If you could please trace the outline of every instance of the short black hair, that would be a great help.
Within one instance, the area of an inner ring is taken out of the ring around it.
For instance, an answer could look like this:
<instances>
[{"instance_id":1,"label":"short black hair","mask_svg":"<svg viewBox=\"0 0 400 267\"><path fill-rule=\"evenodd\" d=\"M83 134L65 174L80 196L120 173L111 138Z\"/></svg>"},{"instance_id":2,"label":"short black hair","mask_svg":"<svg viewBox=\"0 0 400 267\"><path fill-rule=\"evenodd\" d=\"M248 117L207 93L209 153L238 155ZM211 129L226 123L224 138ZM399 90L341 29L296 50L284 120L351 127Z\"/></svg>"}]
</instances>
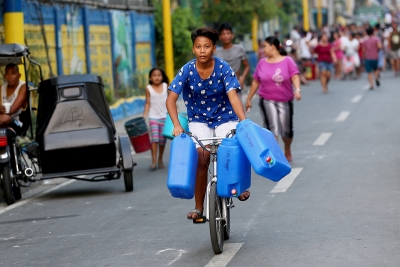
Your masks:
<instances>
[{"instance_id":1,"label":"short black hair","mask_svg":"<svg viewBox=\"0 0 400 267\"><path fill-rule=\"evenodd\" d=\"M5 70L9 68L16 68L16 69L18 72L19 74L19 69L17 64L13 63L10 63L6 65Z\"/></svg>"},{"instance_id":2,"label":"short black hair","mask_svg":"<svg viewBox=\"0 0 400 267\"><path fill-rule=\"evenodd\" d=\"M194 43L197 37L201 37L199 36L205 37L211 40L214 46L215 46L217 41L219 38L219 36L216 30L212 28L208 27L202 27L204 28L199 28L195 30L191 33L192 44L194 45Z\"/></svg>"},{"instance_id":3,"label":"short black hair","mask_svg":"<svg viewBox=\"0 0 400 267\"><path fill-rule=\"evenodd\" d=\"M366 30L367 35L371 36L372 34L373 36L373 32L374 32L372 28L370 27L369 26Z\"/></svg>"},{"instance_id":4,"label":"short black hair","mask_svg":"<svg viewBox=\"0 0 400 267\"><path fill-rule=\"evenodd\" d=\"M223 30L227 30L233 32L231 25L228 23L222 23L219 28L218 32L220 35Z\"/></svg>"}]
</instances>

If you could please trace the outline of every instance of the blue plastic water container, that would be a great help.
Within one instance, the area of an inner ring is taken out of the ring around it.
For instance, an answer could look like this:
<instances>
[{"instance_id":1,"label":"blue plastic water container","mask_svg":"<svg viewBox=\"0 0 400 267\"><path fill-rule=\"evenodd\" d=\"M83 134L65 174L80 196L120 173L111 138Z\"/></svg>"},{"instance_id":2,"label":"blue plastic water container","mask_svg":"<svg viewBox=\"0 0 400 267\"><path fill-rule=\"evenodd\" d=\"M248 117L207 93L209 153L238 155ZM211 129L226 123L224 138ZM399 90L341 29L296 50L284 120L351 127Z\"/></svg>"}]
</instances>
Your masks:
<instances>
[{"instance_id":1,"label":"blue plastic water container","mask_svg":"<svg viewBox=\"0 0 400 267\"><path fill-rule=\"evenodd\" d=\"M276 182L280 180L291 172L291 167L273 134L268 130L259 126L248 119L238 122L236 129L236 136L240 144L248 158L255 172L259 175Z\"/></svg>"},{"instance_id":2,"label":"blue plastic water container","mask_svg":"<svg viewBox=\"0 0 400 267\"><path fill-rule=\"evenodd\" d=\"M171 141L170 157L167 181L167 186L172 196L176 198L191 199L194 197L198 156L196 148L194 143L191 137L184 133L176 137Z\"/></svg>"},{"instance_id":3,"label":"blue plastic water container","mask_svg":"<svg viewBox=\"0 0 400 267\"><path fill-rule=\"evenodd\" d=\"M251 187L251 165L246 155L240 145L238 140L235 138L226 138L222 140L217 152L217 192L220 197L236 197Z\"/></svg>"},{"instance_id":4,"label":"blue plastic water container","mask_svg":"<svg viewBox=\"0 0 400 267\"><path fill-rule=\"evenodd\" d=\"M169 114L167 114L167 116L165 120L164 126L162 134L167 138L172 139L174 139L174 137L172 134L172 132L174 128L174 126L171 119ZM187 113L179 113L178 115L178 119L182 127L186 132L189 131L188 122L188 118Z\"/></svg>"}]
</instances>

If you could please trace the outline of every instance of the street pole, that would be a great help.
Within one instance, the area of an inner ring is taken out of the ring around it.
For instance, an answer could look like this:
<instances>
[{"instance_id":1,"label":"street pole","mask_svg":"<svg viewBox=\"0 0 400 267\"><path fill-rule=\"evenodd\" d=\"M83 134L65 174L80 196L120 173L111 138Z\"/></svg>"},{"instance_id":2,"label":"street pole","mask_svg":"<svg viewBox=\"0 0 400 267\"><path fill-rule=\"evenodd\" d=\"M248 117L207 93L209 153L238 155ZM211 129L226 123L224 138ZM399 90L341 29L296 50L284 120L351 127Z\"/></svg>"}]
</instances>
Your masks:
<instances>
[{"instance_id":1,"label":"street pole","mask_svg":"<svg viewBox=\"0 0 400 267\"><path fill-rule=\"evenodd\" d=\"M332 26L335 22L335 13L334 4L334 0L328 0L328 25Z\"/></svg>"},{"instance_id":2,"label":"street pole","mask_svg":"<svg viewBox=\"0 0 400 267\"><path fill-rule=\"evenodd\" d=\"M163 10L163 24L164 44L164 48L165 70L166 74L171 82L174 77L174 69L173 50L172 31L171 22L170 1L171 0L162 0Z\"/></svg>"},{"instance_id":3,"label":"street pole","mask_svg":"<svg viewBox=\"0 0 400 267\"><path fill-rule=\"evenodd\" d=\"M4 8L3 6L4 14L4 33L5 41L4 39L5 44L10 44L15 43L19 44L24 45L24 19L22 7L22 0L4 0ZM21 75L21 80L25 80L25 73L24 69L22 65L20 65L19 68Z\"/></svg>"},{"instance_id":4,"label":"street pole","mask_svg":"<svg viewBox=\"0 0 400 267\"><path fill-rule=\"evenodd\" d=\"M253 49L256 53L258 50L258 18L256 14L254 14L254 16L252 20L252 39Z\"/></svg>"},{"instance_id":5,"label":"street pole","mask_svg":"<svg viewBox=\"0 0 400 267\"><path fill-rule=\"evenodd\" d=\"M322 27L322 5L321 1L323 0L317 0L317 25L320 30Z\"/></svg>"},{"instance_id":6,"label":"street pole","mask_svg":"<svg viewBox=\"0 0 400 267\"><path fill-rule=\"evenodd\" d=\"M308 0L304 0L302 1L303 3L303 26L305 31L309 31L310 27L309 26L309 13Z\"/></svg>"}]
</instances>

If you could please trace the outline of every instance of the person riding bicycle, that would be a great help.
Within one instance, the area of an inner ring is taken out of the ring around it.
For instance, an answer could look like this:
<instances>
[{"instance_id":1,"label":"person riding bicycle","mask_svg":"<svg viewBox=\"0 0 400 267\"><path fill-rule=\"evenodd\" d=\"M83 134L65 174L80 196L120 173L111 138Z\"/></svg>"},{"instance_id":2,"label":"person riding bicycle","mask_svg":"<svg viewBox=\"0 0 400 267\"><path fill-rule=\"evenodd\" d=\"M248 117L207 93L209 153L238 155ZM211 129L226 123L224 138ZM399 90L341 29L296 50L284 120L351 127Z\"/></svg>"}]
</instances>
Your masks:
<instances>
[{"instance_id":1,"label":"person riding bicycle","mask_svg":"<svg viewBox=\"0 0 400 267\"><path fill-rule=\"evenodd\" d=\"M9 63L5 68L4 78L7 81L2 84L0 93L1 98L0 115L0 128L11 128L14 133L18 135L21 134L22 128L22 123L19 119L19 116L23 109L26 105L27 101L27 88L25 82L20 81L21 74L17 65L13 63ZM6 105L10 106L9 110L7 111Z\"/></svg>"},{"instance_id":2,"label":"person riding bicycle","mask_svg":"<svg viewBox=\"0 0 400 267\"><path fill-rule=\"evenodd\" d=\"M191 37L193 45L193 52L197 58L190 61L183 66L169 86L169 92L166 104L168 112L174 125L173 135L177 136L183 133L183 129L178 119L177 107L176 102L181 92L187 109L190 132L200 138L207 138L215 136L225 136L230 130L235 129L238 122L246 118L242 104L237 94L241 89L240 84L234 72L228 63L219 58L213 57L213 55L216 50L216 43L219 37L218 32L211 28L206 27L197 29L192 32ZM198 155L198 161L196 177L195 196L195 209L188 213L187 219L197 219L203 216L204 201L207 185L207 172L210 159L210 153L202 148L196 143ZM250 196L250 192L247 191L239 195L238 199L245 202ZM203 141L204 145L208 145L212 141Z\"/></svg>"}]
</instances>

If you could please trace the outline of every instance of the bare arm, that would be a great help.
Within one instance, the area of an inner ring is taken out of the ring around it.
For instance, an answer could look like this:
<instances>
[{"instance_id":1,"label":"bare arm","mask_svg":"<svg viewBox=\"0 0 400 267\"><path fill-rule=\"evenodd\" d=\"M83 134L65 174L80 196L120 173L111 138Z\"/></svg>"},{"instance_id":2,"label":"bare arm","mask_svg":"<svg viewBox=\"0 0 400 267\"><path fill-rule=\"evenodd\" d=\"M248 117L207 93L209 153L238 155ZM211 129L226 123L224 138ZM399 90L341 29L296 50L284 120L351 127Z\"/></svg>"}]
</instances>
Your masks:
<instances>
[{"instance_id":1,"label":"bare arm","mask_svg":"<svg viewBox=\"0 0 400 267\"><path fill-rule=\"evenodd\" d=\"M150 93L147 87L146 89L146 101L144 109L143 117L146 118L148 114L150 106Z\"/></svg>"},{"instance_id":2,"label":"bare arm","mask_svg":"<svg viewBox=\"0 0 400 267\"><path fill-rule=\"evenodd\" d=\"M300 84L300 79L299 74L297 74L291 77L291 81L295 89L294 94L294 96L296 100L300 100L301 98Z\"/></svg>"},{"instance_id":3,"label":"bare arm","mask_svg":"<svg viewBox=\"0 0 400 267\"><path fill-rule=\"evenodd\" d=\"M236 90L232 90L227 93L227 94L232 107L235 113L238 117L240 121L246 119L243 106L240 99L237 94Z\"/></svg>"},{"instance_id":4,"label":"bare arm","mask_svg":"<svg viewBox=\"0 0 400 267\"><path fill-rule=\"evenodd\" d=\"M382 45L381 41L378 41L377 46L377 47L379 50L382 49Z\"/></svg>"},{"instance_id":5,"label":"bare arm","mask_svg":"<svg viewBox=\"0 0 400 267\"><path fill-rule=\"evenodd\" d=\"M330 51L333 62L336 62L337 60L335 52L333 48L332 47L331 51Z\"/></svg>"},{"instance_id":6,"label":"bare arm","mask_svg":"<svg viewBox=\"0 0 400 267\"><path fill-rule=\"evenodd\" d=\"M176 102L177 102L179 95L174 92L170 91L167 98L166 103L166 107L169 114L171 118L172 122L174 126L173 133L174 136L176 136L180 135L184 131L181 125L180 124L178 117L178 114Z\"/></svg>"},{"instance_id":7,"label":"bare arm","mask_svg":"<svg viewBox=\"0 0 400 267\"><path fill-rule=\"evenodd\" d=\"M250 90L248 96L247 100L246 101L246 111L250 108L252 107L251 100L257 91L259 87L260 82L254 79L253 79Z\"/></svg>"},{"instance_id":8,"label":"bare arm","mask_svg":"<svg viewBox=\"0 0 400 267\"><path fill-rule=\"evenodd\" d=\"M239 78L239 80L242 90L244 87L244 85L245 79L248 74L250 70L250 67L247 59L243 60L242 59L242 63L244 67L244 68L243 72Z\"/></svg>"},{"instance_id":9,"label":"bare arm","mask_svg":"<svg viewBox=\"0 0 400 267\"><path fill-rule=\"evenodd\" d=\"M25 83L24 85L22 85L18 94L18 95L10 109L10 113L8 114L12 114L15 113L18 109L22 108L26 108L25 107L27 103L27 88Z\"/></svg>"}]
</instances>

